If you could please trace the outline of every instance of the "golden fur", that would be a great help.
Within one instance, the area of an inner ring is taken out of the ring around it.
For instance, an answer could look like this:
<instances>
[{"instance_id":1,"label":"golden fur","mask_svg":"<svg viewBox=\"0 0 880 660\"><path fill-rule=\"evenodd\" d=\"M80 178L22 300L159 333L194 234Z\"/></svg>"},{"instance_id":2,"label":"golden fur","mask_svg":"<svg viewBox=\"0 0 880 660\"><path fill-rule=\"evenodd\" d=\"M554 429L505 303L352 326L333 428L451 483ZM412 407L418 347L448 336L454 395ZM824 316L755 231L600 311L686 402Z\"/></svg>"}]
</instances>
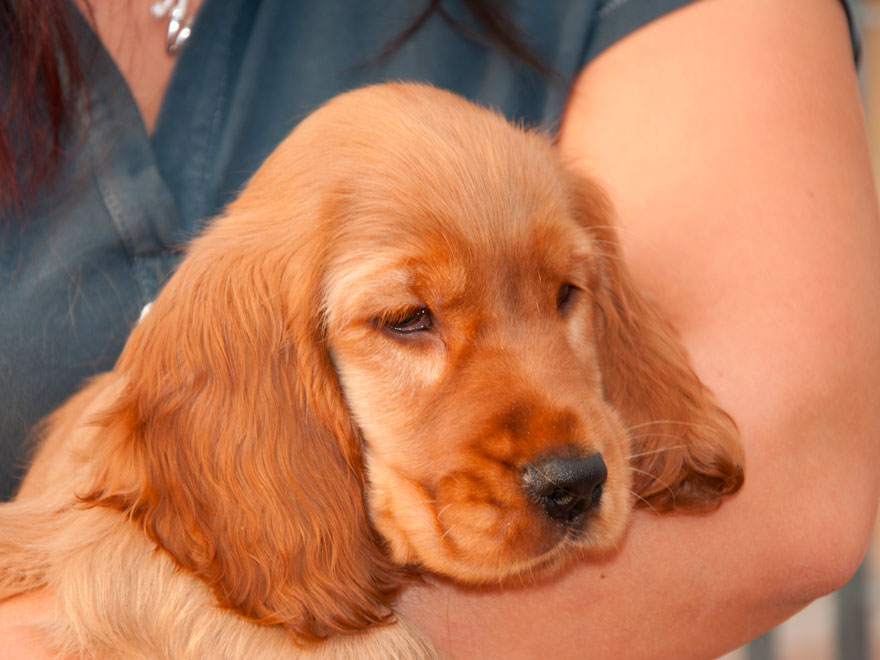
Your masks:
<instances>
[{"instance_id":1,"label":"golden fur","mask_svg":"<svg viewBox=\"0 0 880 660\"><path fill-rule=\"evenodd\" d=\"M431 657L430 642L390 609L401 586L418 571L429 571L467 584L543 575L569 559L614 550L634 504L669 509L710 510L742 484L742 454L734 425L695 375L671 330L633 286L619 253L610 206L595 184L572 175L560 162L549 141L449 93L418 85L389 83L341 95L306 119L272 154L241 195L189 249L188 255L131 336L114 370L95 379L48 420L36 459L15 501L0 507L0 598L47 586L58 598L43 627L61 651L113 658ZM599 504L578 527L549 519L523 488L523 470L548 456L582 457L599 453L608 469Z\"/></svg>"}]
</instances>

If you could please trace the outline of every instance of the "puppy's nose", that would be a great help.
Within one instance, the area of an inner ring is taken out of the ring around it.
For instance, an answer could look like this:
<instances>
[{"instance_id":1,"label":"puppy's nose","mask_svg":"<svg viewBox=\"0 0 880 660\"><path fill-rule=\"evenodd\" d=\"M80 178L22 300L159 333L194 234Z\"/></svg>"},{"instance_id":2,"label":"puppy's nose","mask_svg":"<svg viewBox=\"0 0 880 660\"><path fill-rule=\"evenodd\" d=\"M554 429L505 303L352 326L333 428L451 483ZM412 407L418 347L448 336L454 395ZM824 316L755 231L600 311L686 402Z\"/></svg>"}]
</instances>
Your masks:
<instances>
[{"instance_id":1,"label":"puppy's nose","mask_svg":"<svg viewBox=\"0 0 880 660\"><path fill-rule=\"evenodd\" d=\"M550 518L562 522L574 522L583 514L597 507L601 499L603 486L607 477L607 469L601 454L597 453L585 458L576 459L557 457L551 457L526 466L521 475L523 485L530 498L543 509Z\"/></svg>"}]
</instances>

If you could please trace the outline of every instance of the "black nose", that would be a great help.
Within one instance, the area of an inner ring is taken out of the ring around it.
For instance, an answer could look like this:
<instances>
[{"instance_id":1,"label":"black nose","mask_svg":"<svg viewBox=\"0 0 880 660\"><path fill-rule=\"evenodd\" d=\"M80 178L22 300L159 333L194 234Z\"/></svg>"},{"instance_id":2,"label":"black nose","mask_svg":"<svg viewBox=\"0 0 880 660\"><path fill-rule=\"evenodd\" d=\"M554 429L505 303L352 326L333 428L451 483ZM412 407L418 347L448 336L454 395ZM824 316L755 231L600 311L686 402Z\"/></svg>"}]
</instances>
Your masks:
<instances>
[{"instance_id":1,"label":"black nose","mask_svg":"<svg viewBox=\"0 0 880 660\"><path fill-rule=\"evenodd\" d=\"M525 467L522 473L522 481L525 489L530 498L543 509L550 518L562 522L574 522L585 513L597 507L600 503L603 486L607 477L607 469L601 454L597 453L585 458L576 459L557 457L550 457Z\"/></svg>"}]
</instances>

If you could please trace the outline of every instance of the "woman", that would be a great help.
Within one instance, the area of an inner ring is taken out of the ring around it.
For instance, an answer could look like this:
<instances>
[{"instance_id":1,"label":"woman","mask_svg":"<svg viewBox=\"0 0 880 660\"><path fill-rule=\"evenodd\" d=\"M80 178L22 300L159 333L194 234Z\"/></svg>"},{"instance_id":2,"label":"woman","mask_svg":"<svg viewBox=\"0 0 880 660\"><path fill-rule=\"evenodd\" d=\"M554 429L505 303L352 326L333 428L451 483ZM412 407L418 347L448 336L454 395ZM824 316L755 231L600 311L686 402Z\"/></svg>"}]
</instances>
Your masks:
<instances>
[{"instance_id":1,"label":"woman","mask_svg":"<svg viewBox=\"0 0 880 660\"><path fill-rule=\"evenodd\" d=\"M876 514L880 468L880 259L880 233L845 6L838 0L736 0L521 3L507 14L526 36L510 43L511 26L496 22L497 34L457 3L430 3L434 11L407 39L394 40L416 22L409 3L300 3L205 0L168 87L173 61L164 54L166 30L139 1L91 0L92 22L131 90L133 100L82 29L75 32L91 98L90 125L75 124L66 144L76 145L76 164L61 165L37 202L26 202L5 230L3 322L3 438L68 394L85 371L109 367L140 305L152 295L174 261L166 247L190 234L228 198L296 118L341 89L387 77L427 79L533 123L560 124L560 149L578 165L604 179L620 211L625 254L637 278L677 327L703 379L740 424L747 450L747 480L742 492L709 517L637 515L620 554L602 563L584 563L552 582L528 589L478 592L445 586L412 587L400 604L448 657L718 657L847 581L862 557ZM14 628L52 597L44 592L0 604L0 637L9 657L38 657ZM29 263L51 263L49 254L64 265L55 285L49 267L27 280ZM41 284L43 296L24 301L23 280Z\"/></svg>"}]
</instances>

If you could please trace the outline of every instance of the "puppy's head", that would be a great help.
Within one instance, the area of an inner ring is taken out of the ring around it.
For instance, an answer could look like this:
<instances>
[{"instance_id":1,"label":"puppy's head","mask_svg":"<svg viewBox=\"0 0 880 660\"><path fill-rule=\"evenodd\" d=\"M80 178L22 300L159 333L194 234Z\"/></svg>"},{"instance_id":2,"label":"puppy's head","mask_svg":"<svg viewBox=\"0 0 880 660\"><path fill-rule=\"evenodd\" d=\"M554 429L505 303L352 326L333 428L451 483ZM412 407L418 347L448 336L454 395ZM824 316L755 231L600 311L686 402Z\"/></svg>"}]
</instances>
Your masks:
<instances>
[{"instance_id":1,"label":"puppy's head","mask_svg":"<svg viewBox=\"0 0 880 660\"><path fill-rule=\"evenodd\" d=\"M563 170L549 142L449 93L422 86L397 84L366 88L337 98L305 120L269 158L236 202L199 240L128 343L116 369L128 382L126 393L104 419L113 441L89 501L124 509L178 562L210 584L221 603L259 621L284 624L304 640L359 629L383 620L407 566L424 568L464 582L495 581L519 574L536 575L575 554L605 552L621 539L634 498L657 508L710 508L742 482L741 456L733 425L695 376L673 334L632 286L618 252L608 204L596 186Z\"/></svg>"},{"instance_id":2,"label":"puppy's head","mask_svg":"<svg viewBox=\"0 0 880 660\"><path fill-rule=\"evenodd\" d=\"M597 554L614 548L622 536L635 495L656 509L712 507L742 480L735 428L695 376L673 334L633 287L618 252L610 206L595 184L566 173L546 138L511 126L496 115L436 90L395 86L348 96L325 109L358 148L348 151L346 179L337 186L332 214L338 228L328 249L322 308L330 351L351 416L363 436L370 516L399 563L416 563L462 581L491 581L522 573L537 574L574 554Z\"/></svg>"}]
</instances>

